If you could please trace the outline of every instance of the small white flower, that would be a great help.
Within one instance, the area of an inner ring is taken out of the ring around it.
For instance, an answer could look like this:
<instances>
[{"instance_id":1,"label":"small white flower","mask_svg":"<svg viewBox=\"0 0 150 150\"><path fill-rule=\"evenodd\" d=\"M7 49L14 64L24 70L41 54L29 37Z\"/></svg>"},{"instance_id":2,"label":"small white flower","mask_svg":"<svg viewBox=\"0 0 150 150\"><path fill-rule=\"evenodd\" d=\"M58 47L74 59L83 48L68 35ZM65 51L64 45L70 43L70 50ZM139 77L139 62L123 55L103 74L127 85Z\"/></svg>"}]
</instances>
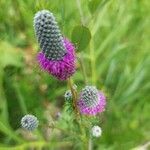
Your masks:
<instances>
[{"instance_id":1,"label":"small white flower","mask_svg":"<svg viewBox=\"0 0 150 150\"><path fill-rule=\"evenodd\" d=\"M92 136L95 137L100 137L102 133L102 129L98 126L93 126L92 129Z\"/></svg>"}]
</instances>

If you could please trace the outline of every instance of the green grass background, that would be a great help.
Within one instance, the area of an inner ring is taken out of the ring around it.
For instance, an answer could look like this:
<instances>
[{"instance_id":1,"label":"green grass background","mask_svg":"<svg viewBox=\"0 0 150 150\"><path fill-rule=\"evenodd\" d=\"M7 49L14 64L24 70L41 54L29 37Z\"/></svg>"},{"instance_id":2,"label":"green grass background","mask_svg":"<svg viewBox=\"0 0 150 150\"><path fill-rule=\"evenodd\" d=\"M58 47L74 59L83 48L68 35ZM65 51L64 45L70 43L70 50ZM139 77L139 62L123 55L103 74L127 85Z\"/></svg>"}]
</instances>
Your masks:
<instances>
[{"instance_id":1,"label":"green grass background","mask_svg":"<svg viewBox=\"0 0 150 150\"><path fill-rule=\"evenodd\" d=\"M128 150L146 143L150 141L150 0L91 0L93 1L84 0L0 0L0 149L24 149L29 145L34 146L38 149L42 149L46 144L51 149L61 149L61 143L59 148L55 148L57 139L49 142L49 144L44 142L42 137L32 143L25 140L20 134L20 120L23 115L27 113L36 114L43 124L45 120L44 116L47 109L53 107L53 113L57 110L61 110L64 103L63 95L67 88L67 83L58 81L46 73L41 71L36 62L36 54L38 50L38 45L34 36L33 23L34 14L39 10L44 9L48 9L53 12L56 17L63 34L67 37L71 39L74 27L84 24L89 30L91 34L91 39L86 48L76 50L78 56L81 56L88 84L93 84L107 93L107 108L101 119L101 126L103 130L102 138L94 139L94 149L107 150ZM80 90L85 84L83 73L78 62L77 72L72 78ZM80 44L86 44L86 36L84 36ZM79 149L76 145L70 149ZM74 145L78 144L73 141L70 142ZM79 36L75 32L73 36Z\"/></svg>"}]
</instances>

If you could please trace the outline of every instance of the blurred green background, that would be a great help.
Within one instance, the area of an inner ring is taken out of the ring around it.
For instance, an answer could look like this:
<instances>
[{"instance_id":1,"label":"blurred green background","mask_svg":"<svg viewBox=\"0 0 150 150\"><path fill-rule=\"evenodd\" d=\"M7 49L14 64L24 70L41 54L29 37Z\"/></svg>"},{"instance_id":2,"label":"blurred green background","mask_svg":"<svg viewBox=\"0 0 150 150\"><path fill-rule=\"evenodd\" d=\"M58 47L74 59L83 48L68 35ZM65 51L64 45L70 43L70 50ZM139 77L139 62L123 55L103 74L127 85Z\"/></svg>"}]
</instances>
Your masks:
<instances>
[{"instance_id":1,"label":"blurred green background","mask_svg":"<svg viewBox=\"0 0 150 150\"><path fill-rule=\"evenodd\" d=\"M78 47L76 51L77 56L81 58L83 66L77 63L77 71L73 77L73 79L79 90L85 85L84 75L86 74L86 79L88 84L93 84L107 93L107 108L101 119L101 126L103 130L102 138L94 139L94 149L109 150L127 150L135 148L150 142L150 50L150 1L148 0L56 0L0 0L0 149L27 149L28 145L34 146L38 149L42 149L47 143L43 142L41 135L44 131L39 130L39 139L34 138L30 135L27 136L20 128L20 120L23 115L27 113L35 114L44 125L46 119L47 113L53 116L62 109L64 102L63 94L67 89L67 82L60 82L41 70L38 66L36 60L36 56L38 49L38 44L35 38L33 26L33 19L34 15L38 10L47 9L53 12L64 35L73 41L81 41L78 43L73 43ZM57 132L54 139L49 141L50 145L48 145L49 149L62 149L60 144L53 144L57 142ZM71 146L64 149L80 149L75 141L71 141ZM84 73L81 71L84 67Z\"/></svg>"}]
</instances>

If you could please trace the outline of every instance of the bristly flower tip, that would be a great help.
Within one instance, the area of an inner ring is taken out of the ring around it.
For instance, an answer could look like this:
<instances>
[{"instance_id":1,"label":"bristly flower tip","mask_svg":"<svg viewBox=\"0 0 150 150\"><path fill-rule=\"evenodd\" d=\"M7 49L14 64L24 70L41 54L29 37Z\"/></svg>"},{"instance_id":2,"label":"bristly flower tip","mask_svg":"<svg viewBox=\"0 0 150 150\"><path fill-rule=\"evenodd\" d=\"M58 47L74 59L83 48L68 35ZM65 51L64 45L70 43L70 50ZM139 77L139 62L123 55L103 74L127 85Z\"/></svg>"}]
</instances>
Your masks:
<instances>
[{"instance_id":1,"label":"bristly flower tip","mask_svg":"<svg viewBox=\"0 0 150 150\"><path fill-rule=\"evenodd\" d=\"M52 13L47 10L43 10L36 13L34 19L34 27L35 33L41 49L43 53L46 57L47 59L52 60L61 60L66 53L66 50L63 42L63 38L60 31L56 21L55 22L55 18Z\"/></svg>"},{"instance_id":2,"label":"bristly flower tip","mask_svg":"<svg viewBox=\"0 0 150 150\"><path fill-rule=\"evenodd\" d=\"M30 115L29 114L25 115L23 118L22 116L21 122L21 126L25 129L29 131L31 131L35 130L38 126L39 122L37 118L38 117L33 116L35 115Z\"/></svg>"},{"instance_id":3,"label":"bristly flower tip","mask_svg":"<svg viewBox=\"0 0 150 150\"><path fill-rule=\"evenodd\" d=\"M78 107L81 114L88 115L95 115L104 111L105 110L106 100L105 96L104 96L103 92L99 91L95 86L85 86L87 87L83 88L80 94L80 97L78 103Z\"/></svg>"}]
</instances>

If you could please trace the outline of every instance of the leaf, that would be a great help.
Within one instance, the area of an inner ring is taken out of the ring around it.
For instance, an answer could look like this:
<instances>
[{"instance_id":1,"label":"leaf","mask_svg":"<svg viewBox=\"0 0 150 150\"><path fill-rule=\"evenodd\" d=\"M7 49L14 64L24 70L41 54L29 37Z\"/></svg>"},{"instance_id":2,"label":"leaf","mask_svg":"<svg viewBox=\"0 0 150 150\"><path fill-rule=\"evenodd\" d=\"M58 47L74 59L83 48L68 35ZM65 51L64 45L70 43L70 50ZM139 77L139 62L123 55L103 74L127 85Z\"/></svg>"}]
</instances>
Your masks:
<instances>
[{"instance_id":1,"label":"leaf","mask_svg":"<svg viewBox=\"0 0 150 150\"><path fill-rule=\"evenodd\" d=\"M86 48L88 45L91 39L91 35L90 30L86 27L82 25L81 27L80 25L75 27L74 28L72 32L72 40L75 45L76 45L78 50L82 50Z\"/></svg>"},{"instance_id":2,"label":"leaf","mask_svg":"<svg viewBox=\"0 0 150 150\"><path fill-rule=\"evenodd\" d=\"M0 66L3 68L9 65L14 65L12 66L20 67L22 64L22 57L23 59L22 55L23 56L21 51L20 51L16 48L12 47L9 43L5 42L0 42L1 47L0 48Z\"/></svg>"},{"instance_id":3,"label":"leaf","mask_svg":"<svg viewBox=\"0 0 150 150\"><path fill-rule=\"evenodd\" d=\"M19 138L19 135L18 137L16 133L12 131L13 130L8 127L6 126L8 125L4 124L0 119L0 131L6 135L7 136L15 140L15 141L19 143L23 142L23 140Z\"/></svg>"},{"instance_id":4,"label":"leaf","mask_svg":"<svg viewBox=\"0 0 150 150\"><path fill-rule=\"evenodd\" d=\"M93 0L89 1L89 2L88 6L91 13L92 14L96 11L100 4L101 4L102 0Z\"/></svg>"}]
</instances>

